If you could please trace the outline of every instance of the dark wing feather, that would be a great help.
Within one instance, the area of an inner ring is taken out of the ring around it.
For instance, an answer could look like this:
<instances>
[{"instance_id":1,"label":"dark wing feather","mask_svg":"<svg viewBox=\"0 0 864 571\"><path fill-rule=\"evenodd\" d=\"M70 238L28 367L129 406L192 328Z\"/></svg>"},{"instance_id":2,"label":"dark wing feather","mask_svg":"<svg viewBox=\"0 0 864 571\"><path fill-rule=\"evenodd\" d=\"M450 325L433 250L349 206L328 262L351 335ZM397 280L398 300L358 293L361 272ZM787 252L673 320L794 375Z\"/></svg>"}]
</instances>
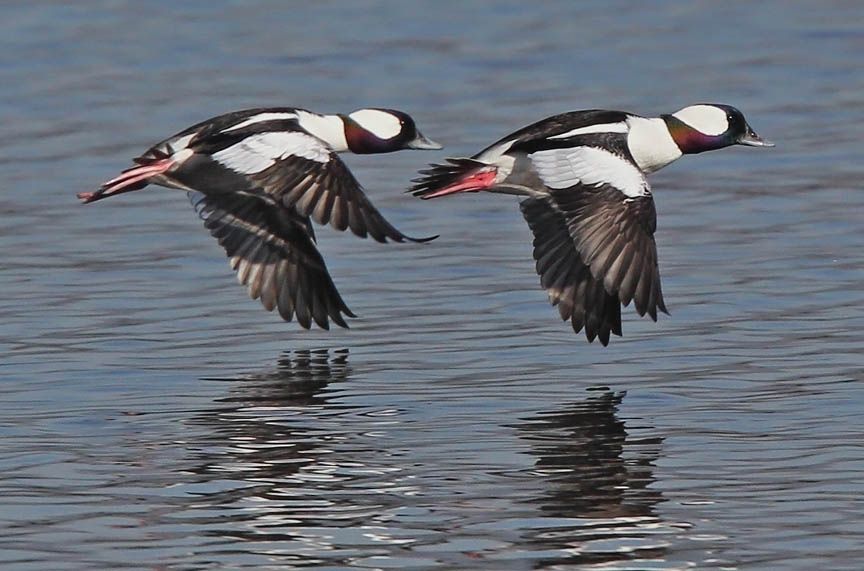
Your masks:
<instances>
[{"instance_id":1,"label":"dark wing feather","mask_svg":"<svg viewBox=\"0 0 864 571\"><path fill-rule=\"evenodd\" d=\"M567 112L537 121L503 137L472 157L477 158L487 151L497 146L507 144L509 149L515 150L520 149L526 144L530 147L535 142L545 140L549 137L555 136L568 131L592 125L618 123L626 120L631 115L621 111L594 109Z\"/></svg>"},{"instance_id":2,"label":"dark wing feather","mask_svg":"<svg viewBox=\"0 0 864 571\"><path fill-rule=\"evenodd\" d=\"M348 327L343 316L355 317L340 296L315 245L306 219L289 210L267 205L255 197L243 195L220 195L212 196L190 191L189 198L206 227L224 248L241 284L246 285L252 299L259 299L268 311L277 308L284 320L291 321L296 314L298 324L308 329L313 321L326 330L330 328L328 318L341 327Z\"/></svg>"},{"instance_id":3,"label":"dark wing feather","mask_svg":"<svg viewBox=\"0 0 864 571\"><path fill-rule=\"evenodd\" d=\"M274 165L259 173L249 175L256 185L269 195L277 197L285 206L294 208L299 215L310 217L318 223L324 225L328 224L341 231L349 228L356 235L362 237L370 236L377 241L386 243L387 239L397 242L424 242L434 238L414 238L404 235L384 218L367 197L359 183L344 163L336 154L331 152L328 161L324 163L294 155L289 155L276 161Z\"/></svg>"},{"instance_id":4,"label":"dark wing feather","mask_svg":"<svg viewBox=\"0 0 864 571\"><path fill-rule=\"evenodd\" d=\"M662 295L654 233L656 229L656 211L650 191L639 197L627 197L611 184L585 186L581 185L551 192L552 199L568 220L568 227L577 249L595 277L602 281L606 291L617 296L626 307L632 299L640 316L647 314L656 322L658 309L668 314Z\"/></svg>"},{"instance_id":5,"label":"dark wing feather","mask_svg":"<svg viewBox=\"0 0 864 571\"><path fill-rule=\"evenodd\" d=\"M534 255L542 286L548 290L552 304L558 306L562 319L570 319L576 333L584 327L589 342L597 336L604 345L608 344L610 333L621 335L620 307L633 301L640 316L647 314L656 321L658 310L668 313L662 295L655 242L653 236L656 225L656 215L651 194L630 199L610 185L577 186L551 191L549 195L531 197L520 203L523 215L534 233Z\"/></svg>"},{"instance_id":6,"label":"dark wing feather","mask_svg":"<svg viewBox=\"0 0 864 571\"><path fill-rule=\"evenodd\" d=\"M340 231L348 228L359 237L370 236L377 241L424 242L434 238L417 239L404 235L385 219L367 197L359 183L341 159L325 142L304 130L294 118L259 122L226 131L209 126L200 132L190 144L197 154L172 175L185 182L189 188L205 188L209 195L243 192L295 209L299 215L310 217L320 224L329 224ZM269 110L252 110L231 119L236 122L255 112L264 112ZM277 112L290 113L294 108L276 108ZM207 185L194 184L203 180Z\"/></svg>"},{"instance_id":7,"label":"dark wing feather","mask_svg":"<svg viewBox=\"0 0 864 571\"><path fill-rule=\"evenodd\" d=\"M589 342L598 337L604 346L608 344L610 333L621 334L620 304L616 296L605 291L602 280L596 279L578 251L569 231L566 216L547 198L532 197L521 202L520 208L534 235L534 257L536 261L536 269L541 278L541 284L547 291L552 305L557 306L562 319L570 321L576 334L584 328Z\"/></svg>"}]
</instances>

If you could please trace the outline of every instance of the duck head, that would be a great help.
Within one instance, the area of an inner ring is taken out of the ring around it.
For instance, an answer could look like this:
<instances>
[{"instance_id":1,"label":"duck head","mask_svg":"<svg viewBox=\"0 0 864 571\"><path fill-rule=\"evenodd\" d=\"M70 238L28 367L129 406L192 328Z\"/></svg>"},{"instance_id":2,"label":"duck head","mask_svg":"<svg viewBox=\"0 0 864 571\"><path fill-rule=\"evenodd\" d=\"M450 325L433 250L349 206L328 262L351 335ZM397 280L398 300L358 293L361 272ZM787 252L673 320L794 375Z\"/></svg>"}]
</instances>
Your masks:
<instances>
[{"instance_id":1,"label":"duck head","mask_svg":"<svg viewBox=\"0 0 864 571\"><path fill-rule=\"evenodd\" d=\"M349 150L357 154L387 153L405 149L436 150L441 149L441 145L425 137L416 127L414 120L406 113L391 109L367 108L355 111L346 116L342 117L345 124L345 136Z\"/></svg>"},{"instance_id":2,"label":"duck head","mask_svg":"<svg viewBox=\"0 0 864 571\"><path fill-rule=\"evenodd\" d=\"M675 142L683 154L693 154L722 148L733 145L741 145L757 147L773 147L774 144L758 136L737 108L721 104L696 104L684 108L670 115L662 116Z\"/></svg>"}]
</instances>

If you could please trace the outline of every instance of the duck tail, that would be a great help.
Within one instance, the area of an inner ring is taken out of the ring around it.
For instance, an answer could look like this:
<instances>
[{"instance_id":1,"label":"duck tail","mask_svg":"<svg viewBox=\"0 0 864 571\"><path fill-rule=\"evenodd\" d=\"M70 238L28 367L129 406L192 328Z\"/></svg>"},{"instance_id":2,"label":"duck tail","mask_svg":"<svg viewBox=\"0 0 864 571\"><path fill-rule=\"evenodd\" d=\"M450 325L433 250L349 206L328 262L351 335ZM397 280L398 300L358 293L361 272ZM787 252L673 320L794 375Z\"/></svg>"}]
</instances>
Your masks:
<instances>
[{"instance_id":1,"label":"duck tail","mask_svg":"<svg viewBox=\"0 0 864 571\"><path fill-rule=\"evenodd\" d=\"M449 164L430 164L431 168L419 171L420 177L412 180L414 184L407 192L424 200L461 192L476 192L488 189L493 185L497 174L497 167L472 158L449 158L445 161Z\"/></svg>"}]
</instances>

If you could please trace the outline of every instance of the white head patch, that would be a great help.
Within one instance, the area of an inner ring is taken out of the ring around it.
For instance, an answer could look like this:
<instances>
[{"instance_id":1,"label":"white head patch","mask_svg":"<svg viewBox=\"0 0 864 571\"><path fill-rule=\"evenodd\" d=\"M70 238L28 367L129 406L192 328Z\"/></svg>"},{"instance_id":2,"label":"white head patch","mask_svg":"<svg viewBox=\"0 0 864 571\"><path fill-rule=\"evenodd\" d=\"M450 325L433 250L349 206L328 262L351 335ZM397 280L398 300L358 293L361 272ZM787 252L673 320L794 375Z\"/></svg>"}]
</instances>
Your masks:
<instances>
[{"instance_id":1,"label":"white head patch","mask_svg":"<svg viewBox=\"0 0 864 571\"><path fill-rule=\"evenodd\" d=\"M700 132L710 136L715 136L725 133L729 127L725 111L715 106L702 104L698 105L689 106L673 114L674 117Z\"/></svg>"},{"instance_id":2,"label":"white head patch","mask_svg":"<svg viewBox=\"0 0 864 571\"><path fill-rule=\"evenodd\" d=\"M399 118L385 111L374 109L360 109L349 114L349 117L366 130L383 140L390 139L400 134L402 130L402 125Z\"/></svg>"}]
</instances>

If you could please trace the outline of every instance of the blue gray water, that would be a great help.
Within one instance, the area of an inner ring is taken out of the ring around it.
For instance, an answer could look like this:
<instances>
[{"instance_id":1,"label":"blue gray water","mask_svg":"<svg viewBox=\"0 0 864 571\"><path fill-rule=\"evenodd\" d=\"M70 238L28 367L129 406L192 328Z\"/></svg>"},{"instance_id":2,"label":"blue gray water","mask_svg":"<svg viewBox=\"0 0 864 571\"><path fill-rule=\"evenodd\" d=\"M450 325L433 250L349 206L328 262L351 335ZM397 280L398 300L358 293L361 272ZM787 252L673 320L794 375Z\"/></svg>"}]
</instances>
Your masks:
<instances>
[{"instance_id":1,"label":"blue gray water","mask_svg":"<svg viewBox=\"0 0 864 571\"><path fill-rule=\"evenodd\" d=\"M4 2L0 8L0 209L0 565L5 570L154 569L694 569L861 570L864 557L864 207L861 126L864 122L864 9L859 2L670 3L474 2ZM658 244L669 316L654 324L626 311L625 337L604 348L575 335L548 304L533 270L530 234L512 197L469 195L425 203L401 193L416 170L446 154L417 152L346 158L379 207L402 231L442 236L431 245L385 245L321 229L320 244L336 282L358 318L350 331L303 331L265 312L236 284L222 251L203 229L181 193L154 189L80 207L73 196L112 176L147 145L208 116L248 106L299 105L322 111L347 111L366 105L403 108L452 155L469 153L519 126L560 111L601 106L656 115L704 100L740 106L759 133L779 143L774 150L733 149L687 158L652 177L659 216Z\"/></svg>"}]
</instances>

